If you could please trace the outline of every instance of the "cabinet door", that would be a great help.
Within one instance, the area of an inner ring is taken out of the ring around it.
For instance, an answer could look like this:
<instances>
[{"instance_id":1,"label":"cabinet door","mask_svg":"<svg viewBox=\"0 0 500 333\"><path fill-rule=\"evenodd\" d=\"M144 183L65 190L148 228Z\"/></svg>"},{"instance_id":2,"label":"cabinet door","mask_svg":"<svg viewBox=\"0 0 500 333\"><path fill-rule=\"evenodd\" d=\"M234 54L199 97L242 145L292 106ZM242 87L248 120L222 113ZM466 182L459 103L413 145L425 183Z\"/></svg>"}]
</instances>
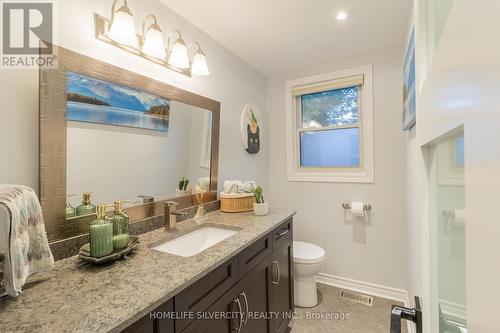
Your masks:
<instances>
[{"instance_id":1,"label":"cabinet door","mask_svg":"<svg viewBox=\"0 0 500 333\"><path fill-rule=\"evenodd\" d=\"M233 333L241 331L243 318L242 317L243 307L238 297L238 290L235 286L224 295L205 311L197 313L194 321L181 332L186 333Z\"/></svg>"},{"instance_id":2,"label":"cabinet door","mask_svg":"<svg viewBox=\"0 0 500 333\"><path fill-rule=\"evenodd\" d=\"M271 267L267 259L255 268L243 279L238 284L238 296L243 308L243 324L241 332L250 333L262 333L271 332L271 325L272 323L268 316L271 310L269 306L268 298L271 281Z\"/></svg>"},{"instance_id":3,"label":"cabinet door","mask_svg":"<svg viewBox=\"0 0 500 333\"><path fill-rule=\"evenodd\" d=\"M294 300L293 295L294 291L293 270L293 238L292 221L290 220L274 231L273 240L273 246L274 250L271 259L271 266L272 280L270 286L269 300L271 311L277 314L273 320L273 331L281 333L286 331L292 314L294 310Z\"/></svg>"},{"instance_id":4,"label":"cabinet door","mask_svg":"<svg viewBox=\"0 0 500 333\"><path fill-rule=\"evenodd\" d=\"M203 318L198 318L191 323L186 329L181 332L185 333L264 333L271 332L271 321L266 318L270 310L268 300L268 293L270 284L271 272L271 268L267 260L265 260L251 271L248 275L232 288L227 293L208 309L203 314Z\"/></svg>"}]
</instances>

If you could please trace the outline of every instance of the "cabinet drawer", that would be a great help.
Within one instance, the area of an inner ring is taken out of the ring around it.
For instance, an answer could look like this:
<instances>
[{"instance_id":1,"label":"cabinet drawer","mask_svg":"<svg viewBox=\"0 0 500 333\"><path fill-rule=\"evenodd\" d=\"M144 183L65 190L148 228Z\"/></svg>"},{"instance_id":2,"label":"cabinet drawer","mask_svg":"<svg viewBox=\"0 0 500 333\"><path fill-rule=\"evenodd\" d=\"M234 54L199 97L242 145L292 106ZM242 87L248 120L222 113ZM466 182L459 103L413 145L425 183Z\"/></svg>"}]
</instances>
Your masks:
<instances>
[{"instance_id":1,"label":"cabinet drawer","mask_svg":"<svg viewBox=\"0 0 500 333\"><path fill-rule=\"evenodd\" d=\"M229 290L232 286L238 282L238 261L236 256L226 262L180 293L174 299L176 313L191 312L200 312L205 310L212 304ZM180 319L176 321L176 332L181 332L193 319L185 319Z\"/></svg>"},{"instance_id":2,"label":"cabinet drawer","mask_svg":"<svg viewBox=\"0 0 500 333\"><path fill-rule=\"evenodd\" d=\"M264 259L270 254L272 253L272 237L270 233L260 239L241 252L238 257L239 265L239 271L240 279L244 276L260 263Z\"/></svg>"},{"instance_id":3,"label":"cabinet drawer","mask_svg":"<svg viewBox=\"0 0 500 333\"><path fill-rule=\"evenodd\" d=\"M292 219L290 219L280 225L280 226L273 230L272 234L273 240L273 250L275 250L281 246L286 243L289 243L293 241L292 228Z\"/></svg>"}]
</instances>

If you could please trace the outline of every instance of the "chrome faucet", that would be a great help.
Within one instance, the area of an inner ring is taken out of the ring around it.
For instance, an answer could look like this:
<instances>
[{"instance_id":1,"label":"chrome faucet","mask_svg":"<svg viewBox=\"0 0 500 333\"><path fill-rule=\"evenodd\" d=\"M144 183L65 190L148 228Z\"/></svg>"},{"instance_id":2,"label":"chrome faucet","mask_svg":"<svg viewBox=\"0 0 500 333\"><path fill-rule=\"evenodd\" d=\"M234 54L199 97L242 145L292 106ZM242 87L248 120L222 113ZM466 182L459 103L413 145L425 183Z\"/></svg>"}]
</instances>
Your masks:
<instances>
[{"instance_id":1,"label":"chrome faucet","mask_svg":"<svg viewBox=\"0 0 500 333\"><path fill-rule=\"evenodd\" d=\"M171 231L176 229L176 226L177 216L179 216L183 217L188 215L188 213L182 212L177 212L177 208L176 207L178 203L173 201L169 201L165 202L165 230L167 231Z\"/></svg>"}]
</instances>

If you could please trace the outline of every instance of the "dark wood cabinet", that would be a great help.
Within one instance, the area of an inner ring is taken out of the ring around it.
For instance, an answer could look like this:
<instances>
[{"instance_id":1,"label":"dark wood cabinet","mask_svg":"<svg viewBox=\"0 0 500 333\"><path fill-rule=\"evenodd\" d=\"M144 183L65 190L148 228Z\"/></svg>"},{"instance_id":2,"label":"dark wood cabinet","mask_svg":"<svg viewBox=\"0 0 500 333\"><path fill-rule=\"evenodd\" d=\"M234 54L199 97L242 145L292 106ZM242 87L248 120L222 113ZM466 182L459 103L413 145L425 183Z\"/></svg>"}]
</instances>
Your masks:
<instances>
[{"instance_id":1,"label":"dark wood cabinet","mask_svg":"<svg viewBox=\"0 0 500 333\"><path fill-rule=\"evenodd\" d=\"M283 333L287 330L294 308L293 289L293 239L292 218L277 227L271 232L252 243L248 247L184 290L156 310L162 312L191 313L190 318L168 319L150 319L149 315L138 321L122 332L131 333L139 332L154 333Z\"/></svg>"},{"instance_id":2,"label":"dark wood cabinet","mask_svg":"<svg viewBox=\"0 0 500 333\"><path fill-rule=\"evenodd\" d=\"M175 307L175 311L179 313L186 313L190 312L194 314L205 310L228 291L227 290L237 283L239 279L238 272L238 257L236 256L227 261L183 291L174 297ZM192 322L195 318L188 317L176 320L176 326L175 331L180 332Z\"/></svg>"},{"instance_id":3,"label":"dark wood cabinet","mask_svg":"<svg viewBox=\"0 0 500 333\"><path fill-rule=\"evenodd\" d=\"M282 333L286 331L292 314L294 310L293 258L293 244L292 223L291 220L273 233L273 246L274 250L270 258L271 263L272 279L269 292L269 300L271 311L277 315L273 319L273 332Z\"/></svg>"},{"instance_id":4,"label":"dark wood cabinet","mask_svg":"<svg viewBox=\"0 0 500 333\"><path fill-rule=\"evenodd\" d=\"M174 333L174 319L169 318L163 314L173 313L173 300L171 299L163 304L159 307L152 311L151 310L151 314L148 314L135 322L122 331L122 333Z\"/></svg>"}]
</instances>

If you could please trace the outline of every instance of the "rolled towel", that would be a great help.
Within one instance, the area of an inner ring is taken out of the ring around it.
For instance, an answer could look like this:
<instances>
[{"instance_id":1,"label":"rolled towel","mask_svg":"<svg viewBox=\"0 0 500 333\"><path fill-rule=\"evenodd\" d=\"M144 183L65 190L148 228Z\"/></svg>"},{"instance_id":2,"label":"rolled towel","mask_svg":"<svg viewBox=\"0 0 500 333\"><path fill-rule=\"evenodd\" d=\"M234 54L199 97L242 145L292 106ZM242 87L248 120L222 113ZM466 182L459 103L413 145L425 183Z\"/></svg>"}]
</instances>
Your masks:
<instances>
[{"instance_id":1,"label":"rolled towel","mask_svg":"<svg viewBox=\"0 0 500 333\"><path fill-rule=\"evenodd\" d=\"M22 291L22 287L29 276L39 272L48 271L53 268L54 260L48 244L41 207L35 192L29 187L17 185L0 185L0 202L6 206L10 214L10 221L0 221L0 223L8 223L10 226L10 237L7 235L7 253L4 266L4 282L6 291L10 296L15 297L19 296Z\"/></svg>"},{"instance_id":2,"label":"rolled towel","mask_svg":"<svg viewBox=\"0 0 500 333\"><path fill-rule=\"evenodd\" d=\"M238 193L238 187L241 182L242 181L235 180L231 180L233 181L225 181L224 184L224 192L228 194L233 193Z\"/></svg>"},{"instance_id":3,"label":"rolled towel","mask_svg":"<svg viewBox=\"0 0 500 333\"><path fill-rule=\"evenodd\" d=\"M238 193L253 193L253 192L255 189L256 185L254 181L247 181L240 183L238 186Z\"/></svg>"}]
</instances>

